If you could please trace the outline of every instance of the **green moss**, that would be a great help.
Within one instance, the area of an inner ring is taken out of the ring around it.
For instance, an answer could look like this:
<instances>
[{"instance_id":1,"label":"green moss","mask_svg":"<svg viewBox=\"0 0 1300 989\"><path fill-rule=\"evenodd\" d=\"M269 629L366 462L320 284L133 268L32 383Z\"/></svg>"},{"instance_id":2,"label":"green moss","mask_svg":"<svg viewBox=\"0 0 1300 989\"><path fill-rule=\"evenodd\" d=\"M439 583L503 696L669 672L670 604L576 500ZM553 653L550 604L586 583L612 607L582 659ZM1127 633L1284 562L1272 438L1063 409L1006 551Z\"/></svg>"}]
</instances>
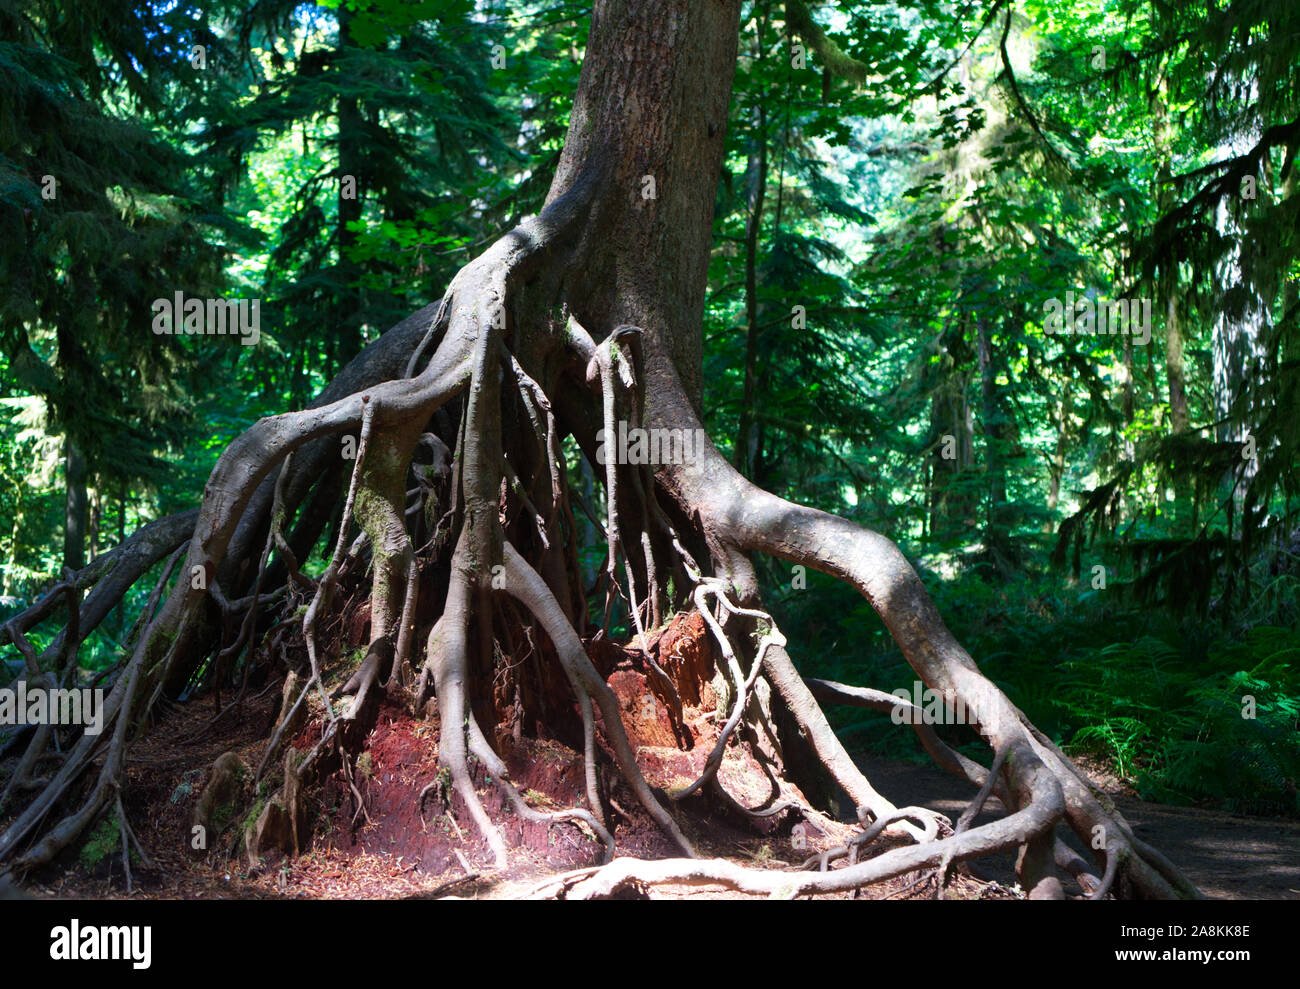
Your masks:
<instances>
[{"instance_id":1,"label":"green moss","mask_svg":"<svg viewBox=\"0 0 1300 989\"><path fill-rule=\"evenodd\" d=\"M222 831L235 819L237 812L237 805L240 793L236 792L226 801L212 809L212 824L217 831ZM248 775L242 764L235 769L233 774L235 779L242 782Z\"/></svg>"},{"instance_id":2,"label":"green moss","mask_svg":"<svg viewBox=\"0 0 1300 989\"><path fill-rule=\"evenodd\" d=\"M354 500L353 513L359 525L370 537L374 545L377 526L376 516L382 509L383 501L378 495L363 484L359 487Z\"/></svg>"},{"instance_id":3,"label":"green moss","mask_svg":"<svg viewBox=\"0 0 1300 989\"><path fill-rule=\"evenodd\" d=\"M373 761L371 753L367 751L363 753L357 760L356 766L357 770L364 779L371 779L373 772Z\"/></svg>"},{"instance_id":4,"label":"green moss","mask_svg":"<svg viewBox=\"0 0 1300 989\"><path fill-rule=\"evenodd\" d=\"M859 87L865 84L869 67L863 62L850 56L831 40L813 19L804 4L795 0L790 0L785 7L785 19L787 27L802 38L824 61L826 66L834 75L851 81Z\"/></svg>"},{"instance_id":5,"label":"green moss","mask_svg":"<svg viewBox=\"0 0 1300 989\"><path fill-rule=\"evenodd\" d=\"M249 813L244 820L243 831L247 831L255 826L265 808L268 799L260 797L255 802Z\"/></svg>"}]
</instances>

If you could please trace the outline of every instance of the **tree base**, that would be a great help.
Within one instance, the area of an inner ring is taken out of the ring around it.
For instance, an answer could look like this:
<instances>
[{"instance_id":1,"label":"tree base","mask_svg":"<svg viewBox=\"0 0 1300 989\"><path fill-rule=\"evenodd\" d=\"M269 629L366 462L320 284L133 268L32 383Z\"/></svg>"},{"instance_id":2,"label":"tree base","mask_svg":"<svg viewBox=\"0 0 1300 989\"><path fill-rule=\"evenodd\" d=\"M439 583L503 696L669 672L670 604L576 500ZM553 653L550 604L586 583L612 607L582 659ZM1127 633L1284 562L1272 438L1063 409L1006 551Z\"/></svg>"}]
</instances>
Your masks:
<instances>
[{"instance_id":1,"label":"tree base","mask_svg":"<svg viewBox=\"0 0 1300 989\"><path fill-rule=\"evenodd\" d=\"M37 793L0 835L0 870L29 871L53 861L118 799L130 739L148 730L168 695L205 683L216 701L208 729L237 714L268 652L301 676L251 774L255 797L281 809L258 812L296 818L303 789L341 773L351 830L375 825L366 795L375 764L361 761L385 694L421 715L436 710L438 773L422 782L410 813L442 800L457 828L486 842L497 873L509 866L509 844L488 803L504 799L516 819L555 830L586 831L613 860L617 816L644 812L685 858L641 866L621 862L561 886L576 896L611 896L633 884L713 883L764 895L834 894L933 869L941 888L953 867L984 855L1017 848L1019 881L1030 898L1064 898L1062 869L1092 896L1196 897L1197 892L1163 856L1140 841L1113 807L981 672L947 630L913 569L890 540L841 519L782 500L746 481L708 441L659 466L598 453L598 429L611 439L619 422L667 435L701 435L701 426L660 334L618 324L598 342L573 318L556 319L551 301L580 269L569 251L590 242L589 205L609 176L596 164L541 213L503 238L456 277L399 377L382 378L324 406L262 420L230 445L211 475L177 583L155 617L177 550L141 618L135 645L106 702L104 737L83 736L68 748L38 731L0 800ZM994 753L988 769L919 734L938 763L983 786L969 813L954 823L920 807L897 807L874 789L837 740L758 593L753 552L813 567L853 584L876 609L921 681L961 705ZM804 744L852 803L860 829L795 872L700 863L683 808L701 799L756 827L798 813L812 824L817 814L785 780L784 748ZM605 610L594 639L606 639L616 607L634 628L639 680L600 669L580 636L587 624L588 593L580 584L577 529L560 441L569 435L604 473L603 539L608 553L596 594ZM582 799L554 807L536 807L512 777L510 754L528 717L572 738L582 757ZM87 631L77 607L78 581L129 588L141 559L124 552L108 566L94 565L5 626L35 678L46 674L24 635L64 593L71 604L66 640L74 647ZM314 485L327 507L336 487L309 466L344 431L359 434L329 565L317 580L297 566L329 517L309 499ZM328 639L344 600L361 598L368 574L369 654L347 697L331 697ZM699 749L685 694L702 701L706 675L717 702L706 754L688 783L657 785L641 754L667 740ZM696 642L710 641L711 659L697 663L678 651L655 655L665 617L692 608ZM727 759L736 750L755 760L770 785L758 803L728 784ZM1055 836L1063 822L1094 851L1101 874ZM995 795L1010 814L989 824L969 826L976 812ZM322 724L317 738L290 739L304 708ZM77 654L56 640L44 662L66 669ZM784 739L773 727L772 706L780 703L796 729ZM910 842L865 859L879 839ZM131 842L127 814L118 810L123 846ZM40 780L34 770L52 759L58 771ZM238 552L261 543L258 566ZM292 626L301 627L301 650L285 636Z\"/></svg>"}]
</instances>

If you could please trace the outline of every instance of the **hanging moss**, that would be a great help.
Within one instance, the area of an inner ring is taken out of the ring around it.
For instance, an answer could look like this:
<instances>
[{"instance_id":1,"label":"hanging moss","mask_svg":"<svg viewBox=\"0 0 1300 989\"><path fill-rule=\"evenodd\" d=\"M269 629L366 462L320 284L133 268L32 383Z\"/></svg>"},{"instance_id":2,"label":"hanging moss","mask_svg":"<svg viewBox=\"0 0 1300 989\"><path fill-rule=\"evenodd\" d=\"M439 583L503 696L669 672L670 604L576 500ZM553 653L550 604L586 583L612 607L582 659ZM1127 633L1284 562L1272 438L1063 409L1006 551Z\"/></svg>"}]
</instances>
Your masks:
<instances>
[{"instance_id":1,"label":"hanging moss","mask_svg":"<svg viewBox=\"0 0 1300 989\"><path fill-rule=\"evenodd\" d=\"M813 19L806 7L796 0L789 0L786 5L786 24L791 32L800 36L820 57L833 75L849 80L857 86L864 86L867 75L867 65L844 52L834 41L830 39Z\"/></svg>"}]
</instances>

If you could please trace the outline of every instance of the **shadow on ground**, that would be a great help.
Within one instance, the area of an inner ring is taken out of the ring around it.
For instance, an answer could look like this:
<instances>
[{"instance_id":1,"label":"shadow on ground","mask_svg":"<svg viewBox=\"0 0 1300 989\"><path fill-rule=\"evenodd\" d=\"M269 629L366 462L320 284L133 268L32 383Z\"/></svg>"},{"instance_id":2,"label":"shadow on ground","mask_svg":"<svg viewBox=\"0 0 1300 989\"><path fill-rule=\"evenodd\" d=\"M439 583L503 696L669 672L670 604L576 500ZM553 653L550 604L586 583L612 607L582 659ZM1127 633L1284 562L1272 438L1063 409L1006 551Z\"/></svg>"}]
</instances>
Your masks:
<instances>
[{"instance_id":1,"label":"shadow on ground","mask_svg":"<svg viewBox=\"0 0 1300 989\"><path fill-rule=\"evenodd\" d=\"M1210 898L1239 899L1300 899L1300 822L1279 818L1264 818L1153 804L1123 795L1111 796L1141 839L1159 849ZM918 805L932 808L956 820L976 793L976 787L936 768L857 754L856 760L876 788L897 805ZM1007 885L1014 882L1014 857L1009 853L1004 857L979 860L978 868ZM994 811L985 810L977 820L980 824L1003 814L996 801L989 801Z\"/></svg>"}]
</instances>

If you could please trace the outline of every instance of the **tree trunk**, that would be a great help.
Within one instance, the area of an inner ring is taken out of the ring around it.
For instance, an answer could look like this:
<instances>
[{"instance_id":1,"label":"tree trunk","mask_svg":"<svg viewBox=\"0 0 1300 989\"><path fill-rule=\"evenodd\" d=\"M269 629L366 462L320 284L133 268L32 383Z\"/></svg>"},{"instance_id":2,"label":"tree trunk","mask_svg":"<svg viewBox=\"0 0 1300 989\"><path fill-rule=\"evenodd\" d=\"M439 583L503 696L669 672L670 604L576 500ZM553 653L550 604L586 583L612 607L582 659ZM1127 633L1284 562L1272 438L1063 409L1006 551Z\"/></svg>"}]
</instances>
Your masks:
<instances>
[{"instance_id":1,"label":"tree trunk","mask_svg":"<svg viewBox=\"0 0 1300 989\"><path fill-rule=\"evenodd\" d=\"M1071 382L1067 380L1062 383L1060 400L1056 408L1054 417L1057 437L1056 447L1049 461L1049 490L1046 505L1049 513L1054 513L1059 505L1061 484L1065 469L1067 448L1072 427L1072 399ZM1057 523L1050 519L1043 524L1043 532L1048 533L1055 531Z\"/></svg>"},{"instance_id":2,"label":"tree trunk","mask_svg":"<svg viewBox=\"0 0 1300 989\"><path fill-rule=\"evenodd\" d=\"M967 372L963 369L965 345L963 336L951 337L946 335L940 339L941 358L937 373L941 378L932 391L930 414L930 442L933 450L930 456L929 529L931 537L943 541L962 536L976 520L975 505L965 481L974 466L974 423L967 395ZM961 320L952 333L964 335L966 320Z\"/></svg>"},{"instance_id":3,"label":"tree trunk","mask_svg":"<svg viewBox=\"0 0 1300 989\"><path fill-rule=\"evenodd\" d=\"M354 95L340 95L337 109L337 140L338 184L336 229L337 269L335 279L340 295L334 302L334 324L337 337L335 353L338 367L344 366L354 358L361 348L359 289L352 284L360 277L356 265L351 261L350 252L357 242L358 235L350 226L362 217L362 195L365 188L362 112ZM351 24L356 15L348 6L340 5L337 12L338 32L337 57L344 57L356 48L351 43Z\"/></svg>"},{"instance_id":4,"label":"tree trunk","mask_svg":"<svg viewBox=\"0 0 1300 989\"><path fill-rule=\"evenodd\" d=\"M1184 344L1179 317L1179 279L1178 264L1176 260L1162 273L1158 283L1166 311L1166 374L1169 397L1171 434L1185 433L1190 425L1186 391ZM1152 94L1150 102L1156 158L1156 181L1153 195L1160 215L1166 215L1175 205L1176 197L1173 181L1173 167L1172 133L1168 97L1168 72L1160 72L1160 81Z\"/></svg>"},{"instance_id":5,"label":"tree trunk","mask_svg":"<svg viewBox=\"0 0 1300 989\"><path fill-rule=\"evenodd\" d=\"M600 242L587 244L591 266L567 293L572 314L599 341L621 322L642 327L656 359L670 359L697 414L702 404L702 323L715 198L736 57L739 4L731 0L703 3L677 2L597 3L564 151L547 200L550 204L576 184L579 174L594 168L600 176L596 202L584 225L587 236L601 236Z\"/></svg>"},{"instance_id":6,"label":"tree trunk","mask_svg":"<svg viewBox=\"0 0 1300 989\"><path fill-rule=\"evenodd\" d=\"M747 215L745 233L745 301L746 323L743 391L734 461L738 470L754 479L757 453L754 417L757 395L757 369L760 320L757 280L757 258L768 172L766 110L761 100L754 112L756 124L747 169L750 185L747 201ZM755 51L757 57L762 50L756 38Z\"/></svg>"},{"instance_id":7,"label":"tree trunk","mask_svg":"<svg viewBox=\"0 0 1300 989\"><path fill-rule=\"evenodd\" d=\"M985 520L984 546L987 554L1000 571L1013 563L1007 490L1006 455L1009 437L1007 418L998 394L997 369L993 352L992 328L986 315L980 312L976 317L981 393L981 415L984 430L987 462L985 470L988 504Z\"/></svg>"},{"instance_id":8,"label":"tree trunk","mask_svg":"<svg viewBox=\"0 0 1300 989\"><path fill-rule=\"evenodd\" d=\"M1186 391L1184 345L1179 317L1177 286L1174 282L1166 291L1167 304L1166 313L1166 367L1171 415L1170 428L1173 434L1185 433L1190 428L1190 421Z\"/></svg>"},{"instance_id":9,"label":"tree trunk","mask_svg":"<svg viewBox=\"0 0 1300 989\"><path fill-rule=\"evenodd\" d=\"M85 564L85 544L88 521L87 471L85 459L79 447L70 436L65 438L65 516L63 566L74 571L80 570Z\"/></svg>"}]
</instances>

